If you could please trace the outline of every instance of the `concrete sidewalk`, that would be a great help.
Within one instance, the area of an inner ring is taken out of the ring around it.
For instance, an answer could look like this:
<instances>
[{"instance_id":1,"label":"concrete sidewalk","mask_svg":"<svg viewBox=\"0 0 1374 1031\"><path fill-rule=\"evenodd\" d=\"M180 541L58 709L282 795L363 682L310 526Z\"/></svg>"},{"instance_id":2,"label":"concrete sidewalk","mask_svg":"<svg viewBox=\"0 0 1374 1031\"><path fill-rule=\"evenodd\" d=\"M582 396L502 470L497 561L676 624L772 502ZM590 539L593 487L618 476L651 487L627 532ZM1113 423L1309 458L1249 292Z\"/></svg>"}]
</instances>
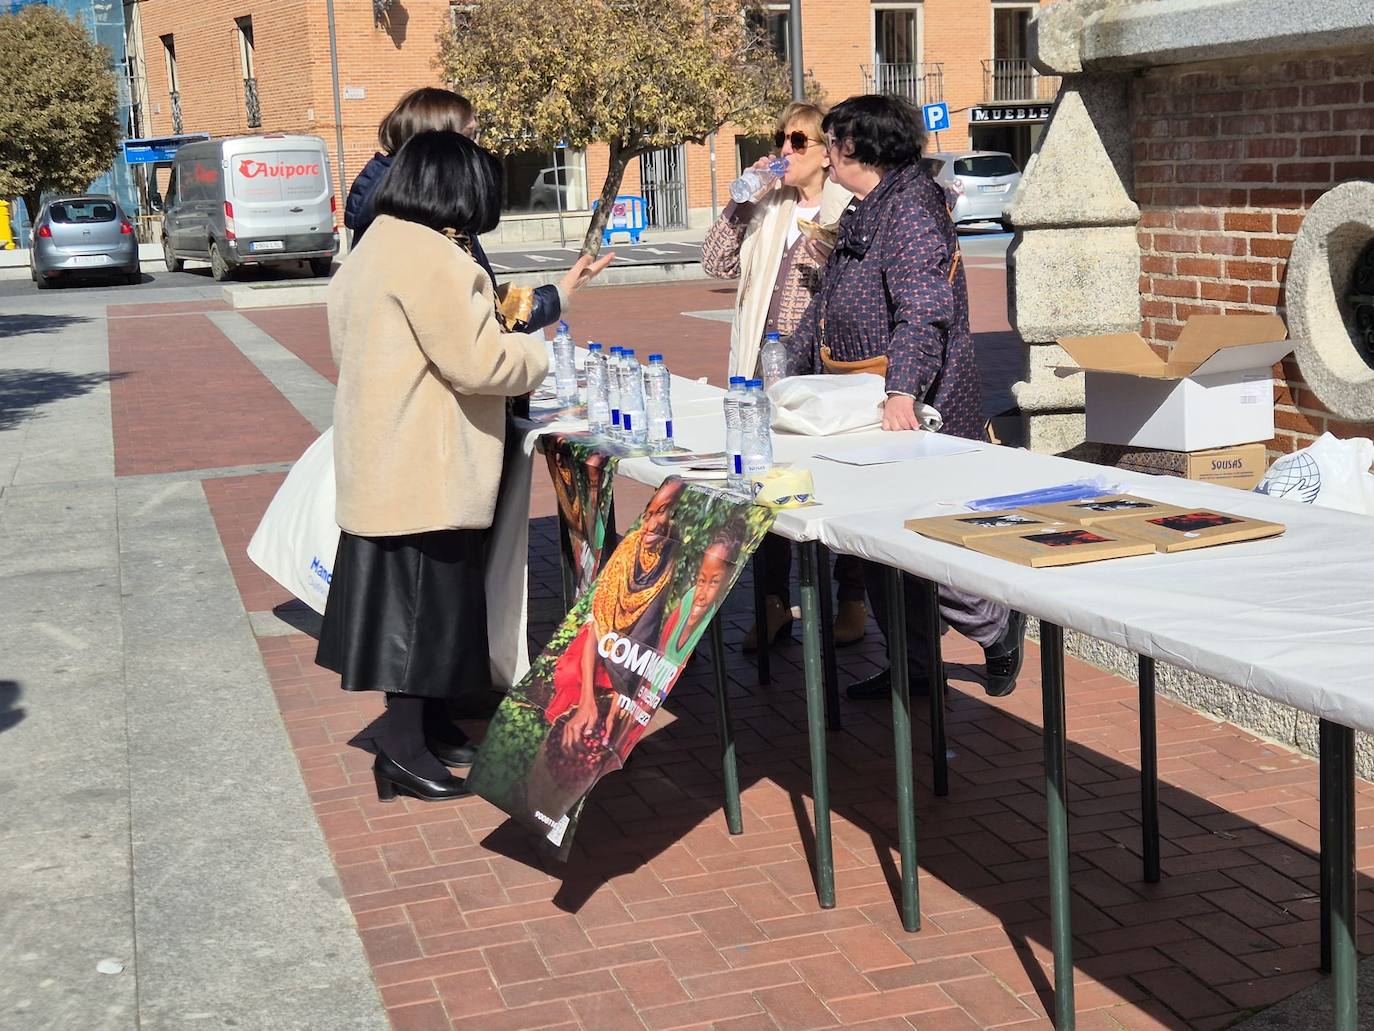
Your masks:
<instances>
[{"instance_id":1,"label":"concrete sidewalk","mask_svg":"<svg viewBox=\"0 0 1374 1031\"><path fill-rule=\"evenodd\" d=\"M387 1024L354 924L309 802L202 487L213 467L118 478L114 427L123 420L110 389L128 370L110 370L107 314L86 302L63 312L0 311L0 795L4 800L0 836L0 1028L30 1029L384 1028Z\"/></svg>"}]
</instances>

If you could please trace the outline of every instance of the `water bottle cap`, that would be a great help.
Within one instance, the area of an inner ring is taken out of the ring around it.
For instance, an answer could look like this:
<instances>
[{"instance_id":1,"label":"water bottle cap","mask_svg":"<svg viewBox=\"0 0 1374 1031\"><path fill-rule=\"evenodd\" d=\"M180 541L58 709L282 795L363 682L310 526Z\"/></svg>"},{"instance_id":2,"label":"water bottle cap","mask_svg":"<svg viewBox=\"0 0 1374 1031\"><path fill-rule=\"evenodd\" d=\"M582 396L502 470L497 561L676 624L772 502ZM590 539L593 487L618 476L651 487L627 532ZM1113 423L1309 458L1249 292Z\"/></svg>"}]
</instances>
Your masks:
<instances>
[{"instance_id":1,"label":"water bottle cap","mask_svg":"<svg viewBox=\"0 0 1374 1031\"><path fill-rule=\"evenodd\" d=\"M663 355L659 353L650 353L647 359L652 363L663 363Z\"/></svg>"},{"instance_id":2,"label":"water bottle cap","mask_svg":"<svg viewBox=\"0 0 1374 1031\"><path fill-rule=\"evenodd\" d=\"M747 381L747 388L753 390L755 389L762 390L763 386L763 381L760 379L751 379Z\"/></svg>"},{"instance_id":3,"label":"water bottle cap","mask_svg":"<svg viewBox=\"0 0 1374 1031\"><path fill-rule=\"evenodd\" d=\"M569 326L567 322L560 320L557 326L557 332L561 334L565 334L569 332Z\"/></svg>"},{"instance_id":4,"label":"water bottle cap","mask_svg":"<svg viewBox=\"0 0 1374 1031\"><path fill-rule=\"evenodd\" d=\"M613 345L611 348L609 353L613 355L618 355L622 352L622 348L617 345Z\"/></svg>"},{"instance_id":5,"label":"water bottle cap","mask_svg":"<svg viewBox=\"0 0 1374 1031\"><path fill-rule=\"evenodd\" d=\"M765 341L780 340L780 333L776 332L770 332L766 334Z\"/></svg>"},{"instance_id":6,"label":"water bottle cap","mask_svg":"<svg viewBox=\"0 0 1374 1031\"><path fill-rule=\"evenodd\" d=\"M630 348L622 348L622 354L626 356L634 356L636 353L634 349Z\"/></svg>"},{"instance_id":7,"label":"water bottle cap","mask_svg":"<svg viewBox=\"0 0 1374 1031\"><path fill-rule=\"evenodd\" d=\"M589 341L587 345L587 350L590 352L598 352L602 350L602 346L599 342Z\"/></svg>"},{"instance_id":8,"label":"water bottle cap","mask_svg":"<svg viewBox=\"0 0 1374 1031\"><path fill-rule=\"evenodd\" d=\"M745 377L741 376L729 376L729 382L731 386L739 385L743 385L747 382Z\"/></svg>"}]
</instances>

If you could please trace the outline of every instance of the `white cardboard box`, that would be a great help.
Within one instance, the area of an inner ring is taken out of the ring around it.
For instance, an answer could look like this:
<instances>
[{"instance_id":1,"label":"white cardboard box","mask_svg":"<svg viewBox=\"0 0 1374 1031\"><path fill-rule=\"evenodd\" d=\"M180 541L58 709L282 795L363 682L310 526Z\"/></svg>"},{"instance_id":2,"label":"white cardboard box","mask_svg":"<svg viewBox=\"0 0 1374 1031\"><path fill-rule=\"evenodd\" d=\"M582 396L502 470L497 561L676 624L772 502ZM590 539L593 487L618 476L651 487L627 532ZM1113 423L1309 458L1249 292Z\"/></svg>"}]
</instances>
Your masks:
<instances>
[{"instance_id":1,"label":"white cardboard box","mask_svg":"<svg viewBox=\"0 0 1374 1031\"><path fill-rule=\"evenodd\" d=\"M1274 435L1272 366L1292 350L1282 318L1270 315L1196 315L1188 321L1166 359L1159 356L1142 337L1133 333L1062 339L1058 341L1086 376L1086 437L1091 442L1191 451L1269 440Z\"/></svg>"}]
</instances>

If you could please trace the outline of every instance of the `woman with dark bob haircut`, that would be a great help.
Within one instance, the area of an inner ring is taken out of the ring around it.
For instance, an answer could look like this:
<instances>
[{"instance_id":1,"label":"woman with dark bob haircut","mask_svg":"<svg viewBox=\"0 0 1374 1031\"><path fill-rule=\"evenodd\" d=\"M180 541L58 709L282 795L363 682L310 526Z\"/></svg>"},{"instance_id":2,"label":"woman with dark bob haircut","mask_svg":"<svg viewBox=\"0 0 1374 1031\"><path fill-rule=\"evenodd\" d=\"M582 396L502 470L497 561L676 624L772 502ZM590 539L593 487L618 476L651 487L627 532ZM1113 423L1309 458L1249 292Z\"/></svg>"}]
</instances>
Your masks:
<instances>
[{"instance_id":1,"label":"woman with dark bob haircut","mask_svg":"<svg viewBox=\"0 0 1374 1031\"><path fill-rule=\"evenodd\" d=\"M341 674L343 690L386 692L386 711L373 727L376 789L384 802L400 793L432 801L466 794L465 782L445 769L445 742L427 738L427 729L442 722L448 701L466 696L487 697L490 683L484 579L487 547L502 471L507 399L530 391L547 373L546 349L538 337L507 331L490 278L471 255L471 237L498 224L502 168L492 155L457 132L422 132L404 144L376 195L377 221L329 284L327 302L331 347L339 372L334 413L337 518L341 531L316 662Z\"/></svg>"},{"instance_id":2,"label":"woman with dark bob haircut","mask_svg":"<svg viewBox=\"0 0 1374 1031\"><path fill-rule=\"evenodd\" d=\"M940 411L946 433L985 440L986 426L969 318L966 279L959 260L958 241L942 190L918 164L926 136L919 111L905 102L889 96L867 95L850 98L832 108L822 123L832 178L855 195L855 203L841 221L837 243L822 273L822 284L790 343L797 371L834 373L871 372L885 377L884 430L922 431L915 409L919 401ZM988 601L941 587L940 608L944 621L984 647L987 693L1004 696L1014 689L1022 658L1024 616ZM925 659L928 594L914 578L905 577L911 685L913 692L944 689L920 663ZM865 562L869 599L881 626L887 626L883 567ZM849 696L860 700L886 697L891 689L889 670L850 686Z\"/></svg>"}]
</instances>

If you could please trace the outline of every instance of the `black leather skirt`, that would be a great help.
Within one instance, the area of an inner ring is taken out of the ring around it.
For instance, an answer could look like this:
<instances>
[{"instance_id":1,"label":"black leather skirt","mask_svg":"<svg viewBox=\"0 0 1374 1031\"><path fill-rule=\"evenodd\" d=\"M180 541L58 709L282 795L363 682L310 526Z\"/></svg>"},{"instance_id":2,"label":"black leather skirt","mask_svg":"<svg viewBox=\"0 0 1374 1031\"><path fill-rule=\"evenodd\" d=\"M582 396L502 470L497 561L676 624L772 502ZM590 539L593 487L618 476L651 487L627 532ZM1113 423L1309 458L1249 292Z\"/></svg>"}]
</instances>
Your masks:
<instances>
[{"instance_id":1,"label":"black leather skirt","mask_svg":"<svg viewBox=\"0 0 1374 1031\"><path fill-rule=\"evenodd\" d=\"M486 700L491 687L484 578L489 530L452 530L391 537L363 537L341 532L316 658L317 664L341 674L344 691L375 690L434 698Z\"/></svg>"}]
</instances>

